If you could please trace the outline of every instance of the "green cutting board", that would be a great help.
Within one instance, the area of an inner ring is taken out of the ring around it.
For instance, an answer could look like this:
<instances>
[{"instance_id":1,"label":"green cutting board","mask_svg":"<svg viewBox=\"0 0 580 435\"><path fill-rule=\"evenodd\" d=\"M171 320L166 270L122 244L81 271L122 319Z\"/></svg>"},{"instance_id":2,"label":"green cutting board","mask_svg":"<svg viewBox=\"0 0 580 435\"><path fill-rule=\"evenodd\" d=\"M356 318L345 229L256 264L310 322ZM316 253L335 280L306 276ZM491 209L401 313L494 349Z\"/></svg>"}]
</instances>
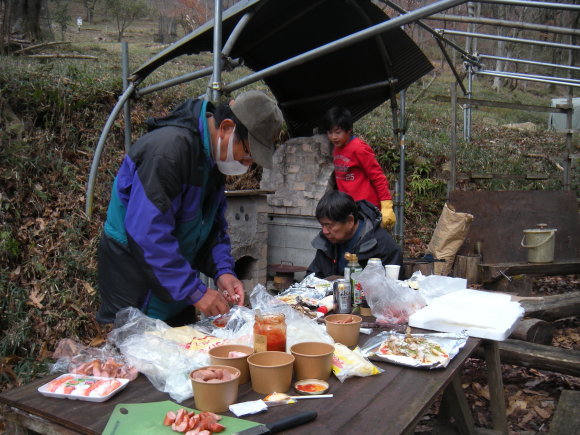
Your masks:
<instances>
[{"instance_id":1,"label":"green cutting board","mask_svg":"<svg viewBox=\"0 0 580 435\"><path fill-rule=\"evenodd\" d=\"M163 423L166 413L171 410L176 411L180 408L184 408L191 412L192 409L180 405L171 401L156 402L133 404L118 404L113 411L103 432L103 435L132 435L137 434L141 435L152 434L177 434L168 426L164 426ZM233 434L252 427L260 425L260 423L244 420L232 417L223 416L219 423L225 426L225 430L219 434L226 435ZM200 411L194 410L197 414Z\"/></svg>"}]
</instances>

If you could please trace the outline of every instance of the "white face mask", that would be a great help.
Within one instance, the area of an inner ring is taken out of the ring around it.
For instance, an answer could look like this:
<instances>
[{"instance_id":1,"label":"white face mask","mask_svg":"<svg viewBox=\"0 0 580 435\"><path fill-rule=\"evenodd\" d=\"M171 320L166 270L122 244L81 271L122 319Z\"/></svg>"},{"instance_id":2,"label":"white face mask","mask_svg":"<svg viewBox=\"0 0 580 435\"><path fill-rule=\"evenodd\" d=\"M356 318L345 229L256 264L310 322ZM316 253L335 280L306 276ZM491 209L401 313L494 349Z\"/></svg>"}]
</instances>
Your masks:
<instances>
[{"instance_id":1,"label":"white face mask","mask_svg":"<svg viewBox=\"0 0 580 435\"><path fill-rule=\"evenodd\" d=\"M216 165L217 165L219 171L225 175L241 175L247 172L250 167L241 163L233 158L233 146L235 134L235 127L230 135L228 144L226 160L222 161L220 160L221 154L221 137L218 136Z\"/></svg>"}]
</instances>

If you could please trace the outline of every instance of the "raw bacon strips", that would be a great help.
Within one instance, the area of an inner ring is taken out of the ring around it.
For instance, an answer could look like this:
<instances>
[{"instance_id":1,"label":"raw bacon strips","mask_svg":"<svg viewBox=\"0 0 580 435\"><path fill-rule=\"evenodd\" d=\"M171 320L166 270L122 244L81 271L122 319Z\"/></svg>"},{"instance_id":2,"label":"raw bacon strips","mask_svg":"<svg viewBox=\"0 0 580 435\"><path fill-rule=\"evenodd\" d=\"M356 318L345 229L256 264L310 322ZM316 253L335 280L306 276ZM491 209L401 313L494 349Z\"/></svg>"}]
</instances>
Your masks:
<instances>
[{"instance_id":1,"label":"raw bacon strips","mask_svg":"<svg viewBox=\"0 0 580 435\"><path fill-rule=\"evenodd\" d=\"M171 426L173 431L183 433L186 435L208 435L221 432L226 428L217 422L222 418L221 416L211 412L201 412L197 414L193 411L189 411L185 408L181 408L176 411L168 411L165 416L163 423L166 426Z\"/></svg>"}]
</instances>

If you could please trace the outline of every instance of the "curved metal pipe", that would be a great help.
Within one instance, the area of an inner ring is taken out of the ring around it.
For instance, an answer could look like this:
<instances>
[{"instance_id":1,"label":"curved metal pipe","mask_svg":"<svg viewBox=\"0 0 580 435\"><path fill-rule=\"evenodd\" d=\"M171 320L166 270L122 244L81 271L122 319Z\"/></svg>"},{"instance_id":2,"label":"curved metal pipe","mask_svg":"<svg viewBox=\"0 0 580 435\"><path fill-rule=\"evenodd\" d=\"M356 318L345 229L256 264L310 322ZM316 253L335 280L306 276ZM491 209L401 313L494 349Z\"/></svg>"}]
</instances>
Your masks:
<instances>
[{"instance_id":1,"label":"curved metal pipe","mask_svg":"<svg viewBox=\"0 0 580 435\"><path fill-rule=\"evenodd\" d=\"M128 87L117 102L110 115L101 133L93 158L89 179L87 184L85 212L89 220L92 214L94 186L95 184L100 159L108 133L112 126L115 119L127 101L134 92L135 91L135 87L134 83L130 83Z\"/></svg>"}]
</instances>

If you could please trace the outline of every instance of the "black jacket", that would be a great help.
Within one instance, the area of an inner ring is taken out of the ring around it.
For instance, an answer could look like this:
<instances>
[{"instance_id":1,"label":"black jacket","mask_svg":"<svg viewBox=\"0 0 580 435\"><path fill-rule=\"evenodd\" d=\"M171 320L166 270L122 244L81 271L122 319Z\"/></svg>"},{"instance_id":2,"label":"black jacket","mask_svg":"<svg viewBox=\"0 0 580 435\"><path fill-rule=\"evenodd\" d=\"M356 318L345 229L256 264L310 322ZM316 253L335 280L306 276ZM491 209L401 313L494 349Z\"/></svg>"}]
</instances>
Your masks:
<instances>
[{"instance_id":1,"label":"black jacket","mask_svg":"<svg viewBox=\"0 0 580 435\"><path fill-rule=\"evenodd\" d=\"M359 264L364 268L369 258L381 258L383 265L390 264L403 265L402 250L386 230L381 227L381 215L379 209L371 203L365 200L357 201L359 212L359 221L364 225L359 240L351 247L350 252L358 255ZM317 251L314 259L308 268L308 273L315 273L318 278L325 278L334 275L344 275L344 270L338 270L338 246L328 241L321 231L317 237L312 241L312 245Z\"/></svg>"}]
</instances>

